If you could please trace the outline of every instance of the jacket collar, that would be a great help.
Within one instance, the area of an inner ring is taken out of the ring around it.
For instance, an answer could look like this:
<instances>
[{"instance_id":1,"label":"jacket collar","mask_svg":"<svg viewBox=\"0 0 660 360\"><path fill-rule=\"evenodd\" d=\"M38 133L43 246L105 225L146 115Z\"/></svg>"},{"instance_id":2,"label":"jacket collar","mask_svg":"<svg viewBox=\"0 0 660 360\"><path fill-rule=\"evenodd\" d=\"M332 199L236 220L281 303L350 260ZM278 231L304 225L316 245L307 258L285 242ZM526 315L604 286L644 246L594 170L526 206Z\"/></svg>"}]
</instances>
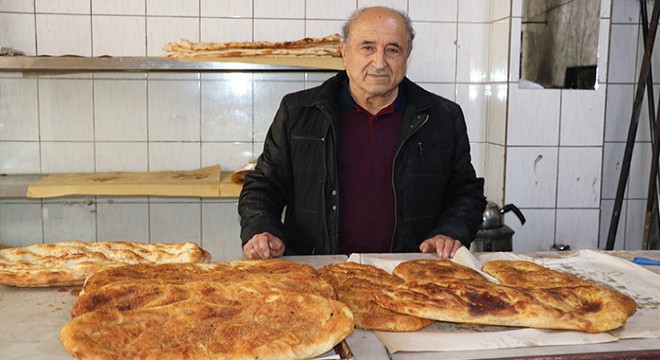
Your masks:
<instances>
[{"instance_id":1,"label":"jacket collar","mask_svg":"<svg viewBox=\"0 0 660 360\"><path fill-rule=\"evenodd\" d=\"M425 110L434 105L438 100L436 96L411 81L405 76L399 87L406 93L406 99L407 111L411 110L415 113ZM319 92L316 93L311 102L313 104L332 102L332 106L339 106L337 98L340 93L344 84L348 79L345 69L337 73L337 75L329 79L319 88Z\"/></svg>"}]
</instances>

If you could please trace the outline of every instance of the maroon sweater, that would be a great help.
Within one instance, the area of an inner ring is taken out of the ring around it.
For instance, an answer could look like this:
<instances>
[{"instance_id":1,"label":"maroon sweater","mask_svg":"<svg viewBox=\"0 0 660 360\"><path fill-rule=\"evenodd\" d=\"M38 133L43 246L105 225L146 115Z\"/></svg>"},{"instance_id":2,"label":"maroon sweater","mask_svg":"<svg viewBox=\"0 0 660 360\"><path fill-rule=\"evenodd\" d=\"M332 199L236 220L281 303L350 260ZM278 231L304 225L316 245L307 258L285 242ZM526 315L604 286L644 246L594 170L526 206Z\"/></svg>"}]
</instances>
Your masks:
<instances>
[{"instance_id":1,"label":"maroon sweater","mask_svg":"<svg viewBox=\"0 0 660 360\"><path fill-rule=\"evenodd\" d=\"M384 253L391 252L392 240L395 222L395 208L392 170L396 148L396 142L405 106L405 97L401 89L395 102L383 109L376 115L372 115L357 104L351 97L346 83L340 98L338 167L339 167L339 252L344 254L357 253Z\"/></svg>"}]
</instances>

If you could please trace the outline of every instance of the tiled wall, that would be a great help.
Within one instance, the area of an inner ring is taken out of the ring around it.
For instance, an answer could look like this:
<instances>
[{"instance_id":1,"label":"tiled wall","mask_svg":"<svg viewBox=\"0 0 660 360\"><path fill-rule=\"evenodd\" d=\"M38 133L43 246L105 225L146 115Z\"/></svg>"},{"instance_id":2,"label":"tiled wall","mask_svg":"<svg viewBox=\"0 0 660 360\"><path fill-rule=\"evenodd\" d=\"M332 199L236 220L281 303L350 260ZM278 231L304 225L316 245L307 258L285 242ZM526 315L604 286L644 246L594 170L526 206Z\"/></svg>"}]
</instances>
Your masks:
<instances>
[{"instance_id":1,"label":"tiled wall","mask_svg":"<svg viewBox=\"0 0 660 360\"><path fill-rule=\"evenodd\" d=\"M345 18L358 6L387 5L409 12L418 34L407 74L424 87L461 104L466 115L477 174L486 178L486 196L497 203L516 203L529 220L522 228L512 216L506 222L515 229L514 250L544 250L555 242L571 244L575 248L594 248L598 243L600 212L602 182L604 208L611 197L607 181L613 171L609 162L622 147L618 130L602 120L605 113L626 112L609 99L613 91L630 98L635 64L621 64L608 73L607 58L610 35L610 1L603 0L599 56L599 88L595 91L517 89L521 0L247 0L203 0L193 1L141 0L76 0L61 2L42 0L0 0L0 44L25 51L28 55L159 56L163 45L182 37L192 41L281 40L338 33ZM219 162L225 170L235 169L260 152L262 140L283 94L316 85L332 74L302 73L202 73L109 73L27 76L17 73L0 73L0 173L33 173L191 169ZM217 258L241 255L236 200L214 200L150 198L90 198L46 200L0 199L0 244L17 245L73 239L167 242L192 241L200 243ZM623 14L637 1L615 0L612 9L612 39L613 63L637 43L636 20ZM623 65L632 75L611 84Z\"/></svg>"},{"instance_id":2,"label":"tiled wall","mask_svg":"<svg viewBox=\"0 0 660 360\"><path fill-rule=\"evenodd\" d=\"M611 7L610 1L602 1L598 53L598 84L596 90L528 89L518 87L519 62L515 61L520 50L520 41L522 1L513 1L511 40L511 63L508 111L505 200L518 206L528 219L524 226L512 215L506 221L516 232L514 236L514 250L520 251L535 250L549 250L553 244L569 244L573 249L598 248L602 166L605 104L608 85L607 80L609 32Z\"/></svg>"}]
</instances>

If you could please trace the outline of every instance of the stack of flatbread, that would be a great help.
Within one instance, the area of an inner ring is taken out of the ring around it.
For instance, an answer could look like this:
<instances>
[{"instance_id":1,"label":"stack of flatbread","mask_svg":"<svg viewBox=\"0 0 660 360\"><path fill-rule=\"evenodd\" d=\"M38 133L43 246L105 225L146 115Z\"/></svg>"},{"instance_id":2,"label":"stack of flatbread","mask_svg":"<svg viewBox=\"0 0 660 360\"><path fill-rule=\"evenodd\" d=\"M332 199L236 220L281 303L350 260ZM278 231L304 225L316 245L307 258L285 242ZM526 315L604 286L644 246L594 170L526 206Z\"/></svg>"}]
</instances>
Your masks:
<instances>
[{"instance_id":1,"label":"stack of flatbread","mask_svg":"<svg viewBox=\"0 0 660 360\"><path fill-rule=\"evenodd\" d=\"M0 284L25 287L72 286L82 285L85 279L90 275L102 269L130 264L196 263L211 261L211 255L196 244L190 242L175 244L154 243L150 244L131 242L98 242L67 241L58 243L38 244L23 247L0 249Z\"/></svg>"},{"instance_id":2,"label":"stack of flatbread","mask_svg":"<svg viewBox=\"0 0 660 360\"><path fill-rule=\"evenodd\" d=\"M268 260L246 260L220 264L189 264L135 265L103 270L89 277L72 311L73 318L61 330L61 339L66 349L77 358L125 359L130 358L177 359L182 358L205 359L297 359L310 358L329 351L353 331L354 323L351 311L338 300L332 286L320 278L317 271L310 266L283 260L272 259Z\"/></svg>"},{"instance_id":3,"label":"stack of flatbread","mask_svg":"<svg viewBox=\"0 0 660 360\"><path fill-rule=\"evenodd\" d=\"M264 56L279 57L341 57L340 48L340 34L334 34L326 37L309 37L293 41L273 42L266 41L244 42L227 42L223 43L203 42L194 43L184 39L166 44L163 48L165 52L164 56L177 58L181 57L185 58L206 57L212 58L217 57L260 57Z\"/></svg>"}]
</instances>

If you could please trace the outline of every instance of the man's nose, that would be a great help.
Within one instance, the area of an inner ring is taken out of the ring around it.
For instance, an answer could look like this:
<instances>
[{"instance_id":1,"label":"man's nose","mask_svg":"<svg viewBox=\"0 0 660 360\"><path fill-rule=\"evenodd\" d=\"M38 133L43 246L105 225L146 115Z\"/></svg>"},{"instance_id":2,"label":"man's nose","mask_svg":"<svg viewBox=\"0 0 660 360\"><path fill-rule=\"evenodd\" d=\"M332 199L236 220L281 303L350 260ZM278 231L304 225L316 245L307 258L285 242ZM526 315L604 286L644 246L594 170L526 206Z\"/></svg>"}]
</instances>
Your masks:
<instances>
[{"instance_id":1,"label":"man's nose","mask_svg":"<svg viewBox=\"0 0 660 360\"><path fill-rule=\"evenodd\" d=\"M376 69L380 70L384 69L387 65L385 53L384 49L383 51L377 51L374 55L372 59L373 64Z\"/></svg>"}]
</instances>

